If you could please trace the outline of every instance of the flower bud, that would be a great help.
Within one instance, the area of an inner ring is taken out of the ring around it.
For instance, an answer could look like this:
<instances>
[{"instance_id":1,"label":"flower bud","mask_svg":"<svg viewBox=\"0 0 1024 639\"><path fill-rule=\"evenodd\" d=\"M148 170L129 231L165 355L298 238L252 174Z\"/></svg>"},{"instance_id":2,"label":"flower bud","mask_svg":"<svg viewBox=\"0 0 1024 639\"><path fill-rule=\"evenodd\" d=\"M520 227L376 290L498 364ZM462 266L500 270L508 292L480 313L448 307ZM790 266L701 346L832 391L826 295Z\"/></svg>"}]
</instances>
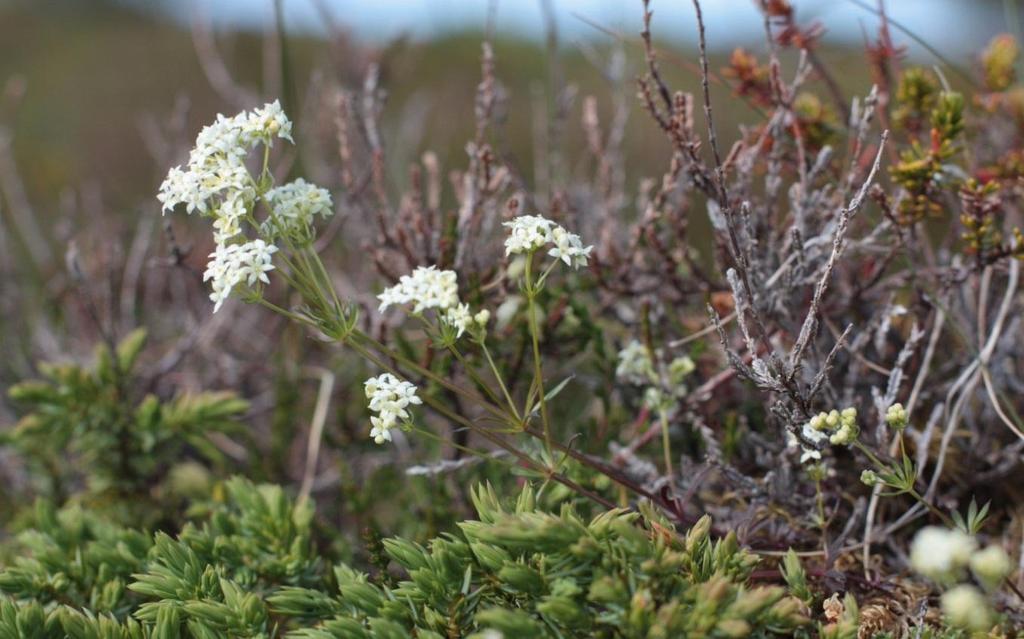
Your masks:
<instances>
[{"instance_id":1,"label":"flower bud","mask_svg":"<svg viewBox=\"0 0 1024 639\"><path fill-rule=\"evenodd\" d=\"M991 545L975 553L970 559L970 569L981 584L990 590L997 588L1001 583L1012 571L1010 559L1002 547L995 545Z\"/></svg>"},{"instance_id":2,"label":"flower bud","mask_svg":"<svg viewBox=\"0 0 1024 639\"><path fill-rule=\"evenodd\" d=\"M885 421L890 427L898 431L902 430L907 426L908 420L907 412L900 402L890 406L886 412Z\"/></svg>"},{"instance_id":3,"label":"flower bud","mask_svg":"<svg viewBox=\"0 0 1024 639\"><path fill-rule=\"evenodd\" d=\"M835 445L849 445L856 441L859 434L859 426L855 423L845 423L830 437L829 442Z\"/></svg>"},{"instance_id":4,"label":"flower bud","mask_svg":"<svg viewBox=\"0 0 1024 639\"><path fill-rule=\"evenodd\" d=\"M880 483L882 481L875 472L875 471L868 469L861 472L860 479L861 482L868 486L873 486Z\"/></svg>"},{"instance_id":5,"label":"flower bud","mask_svg":"<svg viewBox=\"0 0 1024 639\"><path fill-rule=\"evenodd\" d=\"M919 531L913 540L910 557L911 566L918 572L936 581L947 583L956 581L962 574L964 569L970 561L976 546L975 540L960 530L952 530L930 526Z\"/></svg>"},{"instance_id":6,"label":"flower bud","mask_svg":"<svg viewBox=\"0 0 1024 639\"><path fill-rule=\"evenodd\" d=\"M972 631L984 631L990 628L992 621L992 615L990 607L982 593L974 587L969 585L961 585L953 588L942 595L941 602L941 608L949 624L961 628Z\"/></svg>"}]
</instances>

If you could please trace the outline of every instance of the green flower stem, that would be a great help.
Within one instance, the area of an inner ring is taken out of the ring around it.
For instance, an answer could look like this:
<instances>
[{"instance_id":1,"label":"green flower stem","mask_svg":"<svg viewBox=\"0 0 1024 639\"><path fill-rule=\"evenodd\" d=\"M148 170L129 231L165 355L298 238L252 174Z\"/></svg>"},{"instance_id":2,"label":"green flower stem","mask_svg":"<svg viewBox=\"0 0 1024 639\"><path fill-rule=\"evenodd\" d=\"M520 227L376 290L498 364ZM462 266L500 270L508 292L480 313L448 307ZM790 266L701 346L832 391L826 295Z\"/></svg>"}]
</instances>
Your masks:
<instances>
[{"instance_id":1,"label":"green flower stem","mask_svg":"<svg viewBox=\"0 0 1024 639\"><path fill-rule=\"evenodd\" d=\"M287 318L300 324L309 326L314 329L318 328L317 324L308 318L283 308L266 300L261 296L254 296L253 301Z\"/></svg>"},{"instance_id":2,"label":"green flower stem","mask_svg":"<svg viewBox=\"0 0 1024 639\"><path fill-rule=\"evenodd\" d=\"M497 395L468 362L454 344L449 344L448 349L463 368L474 383L479 387L483 389L488 398L494 405L501 405L501 400Z\"/></svg>"},{"instance_id":3,"label":"green flower stem","mask_svg":"<svg viewBox=\"0 0 1024 639\"><path fill-rule=\"evenodd\" d=\"M822 489L822 481L819 479L815 481L816 501L817 514L821 531L822 539L822 547L826 557L828 556L828 544L827 527L825 514L824 497Z\"/></svg>"},{"instance_id":4,"label":"green flower stem","mask_svg":"<svg viewBox=\"0 0 1024 639\"><path fill-rule=\"evenodd\" d=\"M418 434L434 440L479 458L484 461L495 461L511 468L515 466L507 460L484 451L474 449L460 444L420 427L412 426L410 430Z\"/></svg>"},{"instance_id":5,"label":"green flower stem","mask_svg":"<svg viewBox=\"0 0 1024 639\"><path fill-rule=\"evenodd\" d=\"M501 405L501 400L497 395L469 363L458 349L453 341L446 339L442 336L435 333L435 327L421 314L413 314L423 325L428 337L444 344L447 349L459 363L473 382L486 394L489 401L496 405Z\"/></svg>"},{"instance_id":6,"label":"green flower stem","mask_svg":"<svg viewBox=\"0 0 1024 639\"><path fill-rule=\"evenodd\" d=\"M538 279L536 286L536 290L540 290L544 285L547 278L554 268L560 261L556 259L551 262Z\"/></svg>"},{"instance_id":7,"label":"green flower stem","mask_svg":"<svg viewBox=\"0 0 1024 639\"><path fill-rule=\"evenodd\" d=\"M587 489L560 473L549 468L538 462L506 440L488 429L480 427L473 422L455 413L442 403L429 396L423 396L424 403L441 415L470 429L513 456L525 466L551 480L562 484L581 495L607 508L614 508L615 504L601 496ZM394 374L398 372L377 359L375 363ZM366 353L370 361L374 361L373 355Z\"/></svg>"},{"instance_id":8,"label":"green flower stem","mask_svg":"<svg viewBox=\"0 0 1024 639\"><path fill-rule=\"evenodd\" d=\"M616 508L614 503L587 489L565 476L535 461L528 455L495 433L455 413L442 403L428 395L421 398L430 408L447 418L470 429L512 455L524 465L550 479L562 484L581 495L607 508ZM369 361L383 369L401 377L401 373L361 345L350 339L346 343ZM447 387L459 388L430 373L431 376L436 378ZM374 341L356 330L352 332L372 342ZM571 455L575 458L580 460L580 456ZM536 437L536 433L529 433Z\"/></svg>"},{"instance_id":9,"label":"green flower stem","mask_svg":"<svg viewBox=\"0 0 1024 639\"><path fill-rule=\"evenodd\" d=\"M871 462L875 465L878 470L884 471L888 470L888 466L881 461L872 451L865 446L859 440L855 440L852 445L855 447L867 456Z\"/></svg>"},{"instance_id":10,"label":"green flower stem","mask_svg":"<svg viewBox=\"0 0 1024 639\"><path fill-rule=\"evenodd\" d=\"M909 487L904 491L928 509L933 514L937 517L947 526L951 528L955 527L955 523L951 518L929 502L912 487ZM889 467L885 464L872 452L862 443L858 440L852 444L869 458L879 471L888 471Z\"/></svg>"},{"instance_id":11,"label":"green flower stem","mask_svg":"<svg viewBox=\"0 0 1024 639\"><path fill-rule=\"evenodd\" d=\"M925 499L915 489L911 488L907 492L912 497L927 508L931 512L943 522L943 524L950 528L956 528L955 522L951 518Z\"/></svg>"},{"instance_id":12,"label":"green flower stem","mask_svg":"<svg viewBox=\"0 0 1024 639\"><path fill-rule=\"evenodd\" d=\"M664 461L666 472L670 480L675 477L672 463L672 457L670 440L669 435L669 421L666 411L659 411L662 438L662 442Z\"/></svg>"},{"instance_id":13,"label":"green flower stem","mask_svg":"<svg viewBox=\"0 0 1024 639\"><path fill-rule=\"evenodd\" d=\"M343 306L333 285L330 277L318 253L310 247L307 247L307 251L312 257L313 261L317 266L326 286L330 292L336 309L340 312Z\"/></svg>"},{"instance_id":14,"label":"green flower stem","mask_svg":"<svg viewBox=\"0 0 1024 639\"><path fill-rule=\"evenodd\" d=\"M479 343L490 368L508 404L508 406L516 420L521 430L522 427L522 419L517 408L499 371L492 357L484 339L480 339Z\"/></svg>"},{"instance_id":15,"label":"green flower stem","mask_svg":"<svg viewBox=\"0 0 1024 639\"><path fill-rule=\"evenodd\" d=\"M548 457L551 458L552 447L549 421L546 402L539 342L539 329L536 314L536 304L535 300L538 290L534 285L531 277L534 252L530 252L526 259L524 276L525 280L524 289L527 296L530 334L532 343L534 366L534 384L538 390L541 412L545 446ZM527 405L522 413L526 416L530 415L531 406Z\"/></svg>"}]
</instances>

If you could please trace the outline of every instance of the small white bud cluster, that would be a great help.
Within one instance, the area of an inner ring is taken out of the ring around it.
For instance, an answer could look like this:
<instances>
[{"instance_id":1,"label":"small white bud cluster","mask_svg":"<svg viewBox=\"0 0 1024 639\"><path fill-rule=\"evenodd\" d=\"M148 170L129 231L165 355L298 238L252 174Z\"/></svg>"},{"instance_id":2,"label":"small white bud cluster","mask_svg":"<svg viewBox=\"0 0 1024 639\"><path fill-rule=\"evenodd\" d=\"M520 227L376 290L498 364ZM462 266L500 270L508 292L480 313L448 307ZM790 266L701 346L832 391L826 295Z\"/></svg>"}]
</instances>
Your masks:
<instances>
[{"instance_id":1,"label":"small white bud cluster","mask_svg":"<svg viewBox=\"0 0 1024 639\"><path fill-rule=\"evenodd\" d=\"M860 476L860 481L869 487L873 487L877 484L882 483L882 479L878 476L876 472L870 469L864 469Z\"/></svg>"},{"instance_id":2,"label":"small white bud cluster","mask_svg":"<svg viewBox=\"0 0 1024 639\"><path fill-rule=\"evenodd\" d=\"M364 387L366 396L369 400L369 409L378 414L371 417L372 428L369 434L378 445L392 440L391 429L399 425L399 422L410 423L411 417L407 409L411 405L419 405L423 401L418 397L416 386L407 381L401 380L389 373L385 373L366 380Z\"/></svg>"},{"instance_id":3,"label":"small white bud cluster","mask_svg":"<svg viewBox=\"0 0 1024 639\"><path fill-rule=\"evenodd\" d=\"M631 340L618 354L618 364L616 370L616 377L631 384L640 385L656 383L658 378L648 348L637 340Z\"/></svg>"},{"instance_id":4,"label":"small white bud cluster","mask_svg":"<svg viewBox=\"0 0 1024 639\"><path fill-rule=\"evenodd\" d=\"M1011 574L1013 567L1009 556L1002 547L994 544L972 554L970 562L971 571L979 582L989 590L995 590Z\"/></svg>"}]
</instances>

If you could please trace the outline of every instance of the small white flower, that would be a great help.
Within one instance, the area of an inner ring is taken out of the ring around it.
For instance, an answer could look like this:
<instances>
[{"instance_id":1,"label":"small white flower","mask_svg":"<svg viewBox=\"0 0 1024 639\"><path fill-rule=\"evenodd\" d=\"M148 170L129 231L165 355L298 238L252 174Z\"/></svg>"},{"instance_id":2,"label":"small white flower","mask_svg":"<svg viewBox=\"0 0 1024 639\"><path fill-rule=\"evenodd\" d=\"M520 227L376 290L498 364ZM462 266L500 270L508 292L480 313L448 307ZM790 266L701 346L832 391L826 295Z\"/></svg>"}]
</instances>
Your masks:
<instances>
[{"instance_id":1,"label":"small white flower","mask_svg":"<svg viewBox=\"0 0 1024 639\"><path fill-rule=\"evenodd\" d=\"M417 395L416 386L409 382L399 379L388 372L366 380L364 387L366 396L369 400L369 409L379 414L371 417L372 428L370 434L376 443L380 444L391 440L390 430L399 424L399 421L408 422L411 418L407 408L411 405L421 405L422 401Z\"/></svg>"},{"instance_id":2,"label":"small white flower","mask_svg":"<svg viewBox=\"0 0 1024 639\"><path fill-rule=\"evenodd\" d=\"M186 211L190 214L195 211L205 212L205 198L201 197L201 193L198 176L190 171L185 171L180 166L171 168L161 186L157 198L161 202L163 214L171 210L178 204L186 204Z\"/></svg>"},{"instance_id":3,"label":"small white flower","mask_svg":"<svg viewBox=\"0 0 1024 639\"><path fill-rule=\"evenodd\" d=\"M246 129L249 133L263 136L268 143L274 136L294 142L291 136L292 124L283 111L279 100L267 104L263 107L255 109L246 119Z\"/></svg>"},{"instance_id":4,"label":"small white flower","mask_svg":"<svg viewBox=\"0 0 1024 639\"><path fill-rule=\"evenodd\" d=\"M911 566L918 572L936 581L947 582L956 580L967 566L976 547L976 541L962 531L930 526L919 530L912 543L910 558Z\"/></svg>"},{"instance_id":5,"label":"small white flower","mask_svg":"<svg viewBox=\"0 0 1024 639\"><path fill-rule=\"evenodd\" d=\"M209 254L211 259L203 277L204 281L210 281L212 290L210 298L215 303L214 313L241 283L251 287L258 282L269 283L268 272L273 269L272 256L277 250L276 246L266 244L262 239L242 244L219 244L214 253Z\"/></svg>"},{"instance_id":6,"label":"small white flower","mask_svg":"<svg viewBox=\"0 0 1024 639\"><path fill-rule=\"evenodd\" d=\"M372 427L370 432L370 436L376 444L381 444L392 441L392 436L390 432L393 423L376 416L371 416L371 421Z\"/></svg>"},{"instance_id":7,"label":"small white flower","mask_svg":"<svg viewBox=\"0 0 1024 639\"><path fill-rule=\"evenodd\" d=\"M382 312L392 305L400 305L413 304L413 313L420 313L428 309L446 310L459 304L456 272L448 270L439 270L434 266L416 268L411 275L402 276L397 284L384 290L378 297L381 301L379 309Z\"/></svg>"},{"instance_id":8,"label":"small white flower","mask_svg":"<svg viewBox=\"0 0 1024 639\"><path fill-rule=\"evenodd\" d=\"M579 236L569 232L559 226L554 226L550 236L554 246L548 252L549 256L562 260L566 265L576 269L587 265L589 255L592 250L593 246L583 247Z\"/></svg>"}]
</instances>

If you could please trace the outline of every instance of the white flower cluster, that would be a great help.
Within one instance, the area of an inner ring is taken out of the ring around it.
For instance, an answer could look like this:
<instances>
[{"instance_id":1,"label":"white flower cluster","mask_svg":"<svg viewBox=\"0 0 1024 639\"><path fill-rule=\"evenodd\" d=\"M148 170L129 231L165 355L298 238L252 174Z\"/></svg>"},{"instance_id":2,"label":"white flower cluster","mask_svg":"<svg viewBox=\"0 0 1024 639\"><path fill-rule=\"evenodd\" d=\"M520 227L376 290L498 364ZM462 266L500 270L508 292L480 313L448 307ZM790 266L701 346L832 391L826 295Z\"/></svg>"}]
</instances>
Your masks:
<instances>
[{"instance_id":1,"label":"white flower cluster","mask_svg":"<svg viewBox=\"0 0 1024 639\"><path fill-rule=\"evenodd\" d=\"M385 373L366 380L364 387L366 396L369 400L369 409L378 414L371 417L372 428L369 434L378 445L392 440L390 430L399 424L399 421L408 422L411 417L407 409L411 405L421 405L422 401L417 395L417 387L411 383L400 379L389 373Z\"/></svg>"},{"instance_id":2,"label":"white flower cluster","mask_svg":"<svg viewBox=\"0 0 1024 639\"><path fill-rule=\"evenodd\" d=\"M283 235L295 232L304 232L312 223L315 216L328 217L333 214L333 203L330 193L325 189L300 179L271 189L264 195L264 199L271 209L272 215L263 224L264 233L271 235Z\"/></svg>"},{"instance_id":3,"label":"white flower cluster","mask_svg":"<svg viewBox=\"0 0 1024 639\"><path fill-rule=\"evenodd\" d=\"M264 191L270 186L265 176L255 180L246 165L249 154L259 145L270 148L277 137L291 141L292 124L282 110L278 101L259 108L229 117L218 115L215 122L203 128L198 135L186 165L172 168L160 188L158 196L165 213L183 204L188 213L198 212L213 219L214 237L217 247L210 257L204 280L210 280L215 313L239 285L256 286L258 282L269 283L267 273L273 269L272 256L277 250L273 243L276 238L286 234L308 239L310 226L316 216L326 217L334 212L329 191L300 180ZM260 199L272 212L263 223L255 222L255 207ZM243 230L247 224L259 239L250 239Z\"/></svg>"},{"instance_id":4,"label":"white flower cluster","mask_svg":"<svg viewBox=\"0 0 1024 639\"><path fill-rule=\"evenodd\" d=\"M562 261L567 265L577 269L587 265L592 246L584 247L579 236L567 231L562 227L541 216L527 216L517 217L503 224L511 230L505 242L506 255L529 253L549 245L548 255Z\"/></svg>"},{"instance_id":5,"label":"white flower cluster","mask_svg":"<svg viewBox=\"0 0 1024 639\"><path fill-rule=\"evenodd\" d=\"M258 282L269 283L267 272L273 269L272 256L277 250L276 246L267 244L262 240L258 239L253 241L240 244L219 244L214 252L209 255L211 259L203 277L204 281L211 281L211 300L215 302L214 311L215 313L236 287L243 282L252 288Z\"/></svg>"},{"instance_id":6,"label":"white flower cluster","mask_svg":"<svg viewBox=\"0 0 1024 639\"><path fill-rule=\"evenodd\" d=\"M402 276L397 284L384 290L378 297L381 301L379 308L381 312L393 305L412 305L412 312L418 314L430 309L434 309L445 335L459 339L468 331L476 338L481 338L490 317L490 311L482 310L473 314L468 304L462 303L458 295L457 273L450 270L438 270L434 265L426 267L418 267L409 275Z\"/></svg>"},{"instance_id":7,"label":"white flower cluster","mask_svg":"<svg viewBox=\"0 0 1024 639\"><path fill-rule=\"evenodd\" d=\"M251 112L245 111L232 117L219 115L214 123L203 128L197 137L186 167L173 167L162 184L158 196L165 212L183 203L188 213L195 211L215 217L216 240L220 243L241 233L241 222L249 210L255 196L255 183L245 165L245 161L250 151L261 143L270 146L274 137L291 140L291 123L282 111L279 103L275 101Z\"/></svg>"},{"instance_id":8,"label":"white flower cluster","mask_svg":"<svg viewBox=\"0 0 1024 639\"><path fill-rule=\"evenodd\" d=\"M378 309L382 312L392 305L400 305L413 304L413 313L420 313L428 309L444 311L459 304L457 280L456 272L448 270L438 270L434 265L426 267L417 267L412 274L402 276L397 284L384 290L377 298L382 301Z\"/></svg>"}]
</instances>

